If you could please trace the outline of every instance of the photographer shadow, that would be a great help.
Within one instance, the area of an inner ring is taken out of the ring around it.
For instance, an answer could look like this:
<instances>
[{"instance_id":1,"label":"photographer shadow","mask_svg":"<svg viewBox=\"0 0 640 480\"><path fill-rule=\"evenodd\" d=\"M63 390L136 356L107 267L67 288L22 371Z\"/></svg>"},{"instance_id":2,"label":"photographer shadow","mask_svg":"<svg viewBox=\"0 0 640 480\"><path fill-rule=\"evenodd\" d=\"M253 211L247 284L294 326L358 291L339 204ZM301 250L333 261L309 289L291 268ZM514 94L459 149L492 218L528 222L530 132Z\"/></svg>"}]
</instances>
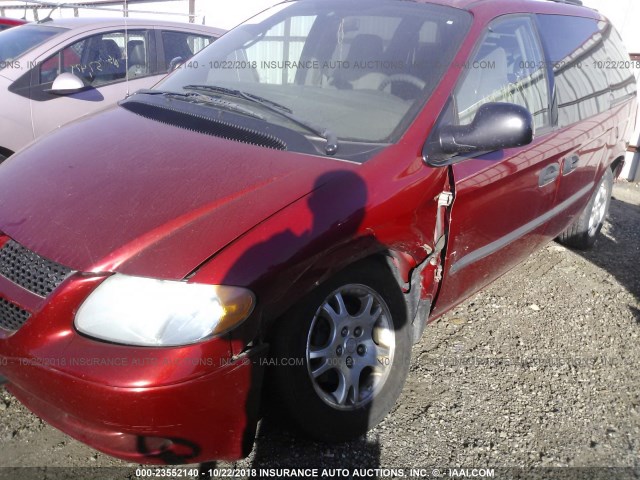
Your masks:
<instances>
[{"instance_id":1,"label":"photographer shadow","mask_svg":"<svg viewBox=\"0 0 640 480\"><path fill-rule=\"evenodd\" d=\"M224 285L251 285L261 303L263 318L258 328L247 327L234 332L233 339L242 339L242 344L254 340L256 332L271 345L271 350L275 351L274 332L283 332L276 324L287 317L294 320L293 327L311 320L296 308L281 308L283 299L296 295L295 302L299 306L303 298L309 300L308 292L320 287L340 271L345 261L338 258L362 258L381 249L371 234L362 232L368 198L367 186L362 178L352 170L345 169L323 173L316 178L311 192L307 197L308 215L285 222L285 228L263 241L251 246L235 260L225 275ZM309 440L299 433L300 414L297 428L288 415L297 408L290 394L287 403L277 396L283 392L274 387L276 376L284 377L287 384L291 375L291 389L296 396L303 387L300 374L290 370L274 372L275 368L296 368L292 367L266 367L264 374L264 389L261 385L262 373L254 363L252 383L253 396L260 401L267 413L261 421L253 444L254 432L246 430L246 454L254 447L249 459L255 478L274 478L272 469L317 469L320 475L325 468L327 478L337 478L348 471L350 476L354 468L380 468L380 446L377 440L368 440L366 434L352 441L330 444ZM349 425L365 432L369 424L371 402L358 408L359 413ZM257 418L252 404L256 403L249 397L246 401L248 420ZM324 429L325 425L310 416L307 430ZM308 334L303 326L301 336L292 336L291 342L296 342L298 337L306 339ZM275 301L265 303L264 299L280 299ZM301 351L296 357L306 356ZM389 267L380 261L384 269ZM286 355L281 352L272 355Z\"/></svg>"}]
</instances>

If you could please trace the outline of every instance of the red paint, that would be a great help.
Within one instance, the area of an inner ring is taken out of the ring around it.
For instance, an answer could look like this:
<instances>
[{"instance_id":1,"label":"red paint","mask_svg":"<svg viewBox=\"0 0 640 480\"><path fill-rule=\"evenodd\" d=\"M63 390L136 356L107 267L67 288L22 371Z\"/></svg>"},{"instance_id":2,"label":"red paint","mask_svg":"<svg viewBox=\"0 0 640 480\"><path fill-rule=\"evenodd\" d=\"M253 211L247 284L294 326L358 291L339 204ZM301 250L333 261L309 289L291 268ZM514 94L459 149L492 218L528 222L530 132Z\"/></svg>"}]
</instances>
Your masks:
<instances>
[{"instance_id":1,"label":"red paint","mask_svg":"<svg viewBox=\"0 0 640 480\"><path fill-rule=\"evenodd\" d=\"M20 19L16 19L10 18L0 17L0 29L13 27L21 25L28 23L27 21Z\"/></svg>"},{"instance_id":2,"label":"red paint","mask_svg":"<svg viewBox=\"0 0 640 480\"><path fill-rule=\"evenodd\" d=\"M0 334L0 372L9 378L12 392L39 416L74 437L102 451L130 461L150 463L197 462L214 458L232 460L244 456L252 439L262 370L258 361L265 351L247 346L271 320L277 317L317 284L359 259L381 254L391 257L401 282L409 286L411 273L433 247L438 195L455 181L455 200L447 225L449 232L442 283L434 280L436 265L424 269L420 297L435 299L432 320L512 267L567 226L587 200L577 202L565 216L546 223L456 273L450 268L460 259L544 214L585 184L594 181L624 150L623 137L611 133L635 114L634 99L597 118L538 136L532 144L461 162L450 169L424 166L421 149L462 72L461 66L450 69L401 139L361 165L333 158L278 151L191 132L148 120L120 108L76 122L40 140L3 164L0 176L0 247L9 237L40 255L78 271L45 300L0 277L0 295L31 313L31 318L15 335ZM251 317L229 335L185 347L142 348L108 344L82 336L72 328L74 316L84 299L112 272L157 278L249 287L257 296L258 307ZM516 12L575 13L577 8L552 2L436 0L460 8L473 4L474 23L453 64L461 65L468 59L486 26L497 15ZM544 188L537 188L537 177L542 167L560 161L573 150L586 159L585 169ZM79 359L121 359L118 365L76 364ZM57 359L53 365L32 364L35 359ZM170 438L163 453L152 450ZM194 359L211 359L214 364L192 363Z\"/></svg>"}]
</instances>

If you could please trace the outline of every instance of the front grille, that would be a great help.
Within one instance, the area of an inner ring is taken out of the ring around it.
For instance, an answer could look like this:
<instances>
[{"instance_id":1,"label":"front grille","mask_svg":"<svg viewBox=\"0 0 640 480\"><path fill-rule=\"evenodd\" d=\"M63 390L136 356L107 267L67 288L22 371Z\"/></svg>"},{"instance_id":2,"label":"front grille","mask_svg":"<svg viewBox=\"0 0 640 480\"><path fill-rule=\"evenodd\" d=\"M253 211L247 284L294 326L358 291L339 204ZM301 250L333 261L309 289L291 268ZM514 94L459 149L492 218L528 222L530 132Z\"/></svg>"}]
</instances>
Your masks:
<instances>
[{"instance_id":1,"label":"front grille","mask_svg":"<svg viewBox=\"0 0 640 480\"><path fill-rule=\"evenodd\" d=\"M0 297L0 329L12 332L16 331L21 328L31 315L28 312L8 301Z\"/></svg>"},{"instance_id":2,"label":"front grille","mask_svg":"<svg viewBox=\"0 0 640 480\"><path fill-rule=\"evenodd\" d=\"M0 250L0 274L14 283L39 296L46 297L71 274L72 270L42 257L18 244L10 239Z\"/></svg>"}]
</instances>

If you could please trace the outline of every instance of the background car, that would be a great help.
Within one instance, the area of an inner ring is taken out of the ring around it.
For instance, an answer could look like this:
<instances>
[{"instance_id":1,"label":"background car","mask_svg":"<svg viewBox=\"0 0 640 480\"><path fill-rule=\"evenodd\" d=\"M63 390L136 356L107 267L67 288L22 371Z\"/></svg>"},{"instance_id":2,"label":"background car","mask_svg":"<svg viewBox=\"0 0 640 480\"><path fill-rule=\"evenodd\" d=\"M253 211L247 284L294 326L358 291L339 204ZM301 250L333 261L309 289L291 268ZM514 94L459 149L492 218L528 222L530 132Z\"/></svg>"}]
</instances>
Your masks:
<instances>
[{"instance_id":1,"label":"background car","mask_svg":"<svg viewBox=\"0 0 640 480\"><path fill-rule=\"evenodd\" d=\"M0 17L0 31L1 31L17 26L27 23L25 20L19 19Z\"/></svg>"},{"instance_id":2,"label":"background car","mask_svg":"<svg viewBox=\"0 0 640 480\"><path fill-rule=\"evenodd\" d=\"M0 33L0 102L4 106L0 115L0 161L40 136L65 123L108 106L139 89L151 87L173 67L189 58L221 35L223 30L194 24L133 19L113 19L75 18L49 21L26 25Z\"/></svg>"}]
</instances>

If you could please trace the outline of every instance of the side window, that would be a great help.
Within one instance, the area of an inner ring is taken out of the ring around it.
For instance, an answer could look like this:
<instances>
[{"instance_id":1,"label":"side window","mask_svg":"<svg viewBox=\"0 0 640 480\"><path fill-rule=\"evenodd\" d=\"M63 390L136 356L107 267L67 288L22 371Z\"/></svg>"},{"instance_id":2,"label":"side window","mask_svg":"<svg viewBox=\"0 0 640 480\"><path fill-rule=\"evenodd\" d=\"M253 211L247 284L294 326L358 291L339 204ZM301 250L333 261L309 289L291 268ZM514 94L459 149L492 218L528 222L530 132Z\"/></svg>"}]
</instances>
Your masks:
<instances>
[{"instance_id":1,"label":"side window","mask_svg":"<svg viewBox=\"0 0 640 480\"><path fill-rule=\"evenodd\" d=\"M465 125L472 122L479 107L488 102L502 102L513 103L527 108L533 117L536 129L549 124L548 89L544 66L543 55L529 17L511 17L506 19L499 19L492 24L480 44L473 60L467 65L468 71L454 93L460 125Z\"/></svg>"},{"instance_id":2,"label":"side window","mask_svg":"<svg viewBox=\"0 0 640 480\"><path fill-rule=\"evenodd\" d=\"M125 43L125 37L122 38L122 48L124 49L126 44L126 67L129 78L143 77L153 74L151 66L149 39L148 31L128 31L128 36Z\"/></svg>"},{"instance_id":3,"label":"side window","mask_svg":"<svg viewBox=\"0 0 640 480\"><path fill-rule=\"evenodd\" d=\"M149 44L147 31L128 31L126 34L125 30L105 33L85 38L65 48L42 63L40 67L40 83L45 84L54 81L58 74L68 72L82 78L86 84L95 87L124 80L128 74L130 78L148 75L150 71L149 64Z\"/></svg>"},{"instance_id":4,"label":"side window","mask_svg":"<svg viewBox=\"0 0 640 480\"><path fill-rule=\"evenodd\" d=\"M174 66L187 60L204 48L213 42L213 38L208 36L198 35L192 33L171 31L162 31L162 38L165 62L166 67Z\"/></svg>"},{"instance_id":5,"label":"side window","mask_svg":"<svg viewBox=\"0 0 640 480\"><path fill-rule=\"evenodd\" d=\"M608 76L613 101L619 100L623 100L636 93L637 87L635 76L629 67L631 66L630 57L626 50L619 34L611 24L607 24L605 39L605 49L610 60L599 65L605 69Z\"/></svg>"},{"instance_id":6,"label":"side window","mask_svg":"<svg viewBox=\"0 0 640 480\"><path fill-rule=\"evenodd\" d=\"M82 40L64 49L43 62L40 67L40 84L45 84L52 83L60 73L71 71L72 67L81 63L81 55L85 47L86 40Z\"/></svg>"},{"instance_id":7,"label":"side window","mask_svg":"<svg viewBox=\"0 0 640 480\"><path fill-rule=\"evenodd\" d=\"M607 53L604 48L603 29L606 24L593 19L555 15L538 15L538 19L541 35L545 43L554 72L558 110L558 125L562 128L607 110L610 104L609 80L605 68L597 68L600 62L607 62Z\"/></svg>"}]
</instances>

